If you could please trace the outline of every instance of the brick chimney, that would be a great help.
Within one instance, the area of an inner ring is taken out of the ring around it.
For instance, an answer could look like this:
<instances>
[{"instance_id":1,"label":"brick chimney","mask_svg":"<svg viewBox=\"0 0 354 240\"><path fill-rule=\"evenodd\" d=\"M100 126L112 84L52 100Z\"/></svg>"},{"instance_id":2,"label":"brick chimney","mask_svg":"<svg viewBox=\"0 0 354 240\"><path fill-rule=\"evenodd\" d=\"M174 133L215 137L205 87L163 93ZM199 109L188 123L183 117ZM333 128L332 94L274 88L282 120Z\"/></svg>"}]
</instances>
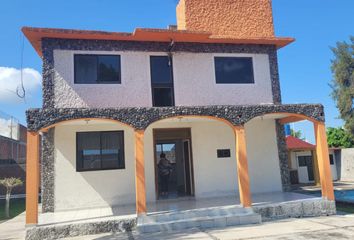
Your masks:
<instances>
[{"instance_id":1,"label":"brick chimney","mask_svg":"<svg viewBox=\"0 0 354 240\"><path fill-rule=\"evenodd\" d=\"M178 30L202 31L211 32L215 37L232 38L265 38L274 37L274 32L272 10L272 4L271 0L180 0L180 1L177 7L177 22Z\"/></svg>"}]
</instances>

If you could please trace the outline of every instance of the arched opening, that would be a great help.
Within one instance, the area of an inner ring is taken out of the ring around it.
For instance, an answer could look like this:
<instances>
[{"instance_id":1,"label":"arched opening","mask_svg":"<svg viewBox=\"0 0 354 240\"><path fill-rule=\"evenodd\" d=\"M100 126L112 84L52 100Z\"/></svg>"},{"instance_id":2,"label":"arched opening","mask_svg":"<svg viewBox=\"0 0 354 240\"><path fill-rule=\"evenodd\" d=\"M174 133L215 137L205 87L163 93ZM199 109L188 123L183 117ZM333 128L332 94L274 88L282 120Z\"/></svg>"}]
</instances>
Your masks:
<instances>
[{"instance_id":1,"label":"arched opening","mask_svg":"<svg viewBox=\"0 0 354 240\"><path fill-rule=\"evenodd\" d=\"M45 208L49 205L53 205L52 209L58 211L69 208L74 209L89 205L96 207L107 207L118 206L135 202L135 132L134 128L127 124L114 120L108 119L84 118L58 122L42 129L43 152L42 165L43 173L51 171L55 173L55 179L62 179L53 183L50 179L43 178L43 203ZM55 196L49 197L45 195L51 193ZM88 197L83 198L83 194Z\"/></svg>"},{"instance_id":2,"label":"arched opening","mask_svg":"<svg viewBox=\"0 0 354 240\"><path fill-rule=\"evenodd\" d=\"M116 123L121 124L127 127L134 129L134 127L126 123L116 120L112 119L98 118L79 118L77 119L59 120L54 123L50 124L46 126L42 126L39 130L39 132L47 132L48 130L57 126L64 125L84 125L84 124L88 125L94 123L92 124L103 123Z\"/></svg>"},{"instance_id":3,"label":"arched opening","mask_svg":"<svg viewBox=\"0 0 354 240\"><path fill-rule=\"evenodd\" d=\"M263 172L267 169L265 165L257 170L257 166L260 167L259 163L255 163L256 154L259 154L258 159L262 156L267 156L267 162L275 158L275 148L278 152L279 168L271 174L275 179L280 177L283 190L293 189L294 187L303 190L303 186L312 185L317 186L318 192L322 192L322 196L327 199L334 200L333 192L332 177L336 177L336 173L335 160L329 160L334 158L328 148L324 123L306 115L295 113L270 113L259 116L248 121L245 125L248 135L259 135L248 146L250 169L251 189L259 188L266 189L266 186L259 186L267 182L264 178L267 174L260 177L254 177L261 168ZM310 128L306 133L307 138L294 128L290 128L300 121L302 126L305 121L307 124ZM271 127L275 133L275 137L260 137L259 133L269 130ZM268 127L259 128L266 123L273 125ZM261 146L267 142L266 149L262 150ZM276 142L272 142L271 139L276 139ZM271 186L277 186L274 182ZM273 147L273 154L270 154ZM257 145L257 152L255 149ZM275 167L275 160L273 164Z\"/></svg>"},{"instance_id":4,"label":"arched opening","mask_svg":"<svg viewBox=\"0 0 354 240\"><path fill-rule=\"evenodd\" d=\"M145 131L145 164L147 201L154 201L167 198L177 198L187 196L199 198L203 198L219 196L233 196L233 203L235 203L236 195L239 195L238 191L237 176L237 167L235 157L235 141L234 126L227 120L220 118L208 116L176 116L157 120L150 124ZM159 174L159 164L161 153L165 153L173 168L169 179L168 194L161 195L162 189L166 187L161 185L162 178Z\"/></svg>"}]
</instances>

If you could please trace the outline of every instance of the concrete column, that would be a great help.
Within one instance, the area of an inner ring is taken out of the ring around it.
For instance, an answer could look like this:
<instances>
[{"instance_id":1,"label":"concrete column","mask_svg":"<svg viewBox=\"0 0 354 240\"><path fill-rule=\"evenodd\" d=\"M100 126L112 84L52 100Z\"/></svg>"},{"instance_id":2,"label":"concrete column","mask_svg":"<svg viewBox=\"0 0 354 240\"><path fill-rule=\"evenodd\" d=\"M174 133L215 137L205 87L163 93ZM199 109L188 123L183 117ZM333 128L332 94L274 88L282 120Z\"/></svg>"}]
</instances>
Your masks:
<instances>
[{"instance_id":1,"label":"concrete column","mask_svg":"<svg viewBox=\"0 0 354 240\"><path fill-rule=\"evenodd\" d=\"M136 130L135 133L135 174L136 196L136 211L138 215L146 214L146 198L145 177L144 156L144 131L142 130Z\"/></svg>"},{"instance_id":2,"label":"concrete column","mask_svg":"<svg viewBox=\"0 0 354 240\"><path fill-rule=\"evenodd\" d=\"M36 132L32 132L28 131L27 136L26 171L26 224L33 225L38 223L38 203L39 181L39 134Z\"/></svg>"},{"instance_id":3,"label":"concrete column","mask_svg":"<svg viewBox=\"0 0 354 240\"><path fill-rule=\"evenodd\" d=\"M240 202L243 206L244 207L251 207L252 203L250 189L250 185L248 167L247 153L246 142L245 131L244 127L234 127L235 136L236 142L236 159L237 163L238 181L239 188Z\"/></svg>"},{"instance_id":4,"label":"concrete column","mask_svg":"<svg viewBox=\"0 0 354 240\"><path fill-rule=\"evenodd\" d=\"M334 195L333 184L332 180L330 164L328 146L326 132L325 124L321 122L315 122L314 125L316 140L316 150L319 172L320 180L322 192L322 197L329 200L335 200Z\"/></svg>"}]
</instances>

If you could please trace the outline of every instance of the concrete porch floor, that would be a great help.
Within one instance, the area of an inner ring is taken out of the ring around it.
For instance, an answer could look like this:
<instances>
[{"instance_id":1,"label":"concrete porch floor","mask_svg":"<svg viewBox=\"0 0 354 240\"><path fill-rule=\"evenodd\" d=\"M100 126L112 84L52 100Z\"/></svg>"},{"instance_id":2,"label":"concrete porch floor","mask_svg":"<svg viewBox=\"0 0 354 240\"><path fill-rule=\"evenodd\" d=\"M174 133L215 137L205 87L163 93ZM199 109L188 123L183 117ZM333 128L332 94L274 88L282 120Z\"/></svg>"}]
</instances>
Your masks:
<instances>
[{"instance_id":1,"label":"concrete porch floor","mask_svg":"<svg viewBox=\"0 0 354 240\"><path fill-rule=\"evenodd\" d=\"M38 226L42 226L79 223L116 220L125 219L131 219L136 217L135 209L135 205L126 205L124 206L119 206L111 208L110 207L102 208L84 209L69 211L61 211L53 213L43 213L39 215L39 221ZM239 198L232 196L217 198L210 198L196 199L191 197L187 198L166 200L161 200L154 203L147 203L148 215L166 212L182 211L187 210L206 208L222 206L239 206ZM270 205L275 205L289 202L293 202L314 199L321 199L319 198L303 194L288 192L272 192L274 193L252 194L253 207L260 207Z\"/></svg>"},{"instance_id":2,"label":"concrete porch floor","mask_svg":"<svg viewBox=\"0 0 354 240\"><path fill-rule=\"evenodd\" d=\"M110 208L103 208L87 209L40 214L39 219L39 224L26 229L26 240L49 239L57 239L61 238L91 235L103 233L107 233L130 232L136 229L138 220L135 211L135 205L129 205ZM260 220L257 223L279 219L290 218L311 217L331 215L336 214L335 201L328 201L318 197L290 192L272 192L274 193L257 194L253 194L253 215L257 215ZM240 208L241 211L245 209L240 206L238 197L224 197L222 198L216 198L200 199L188 198L173 200L166 200L148 204L148 218L159 218L155 215L175 215L173 214L182 215L186 214L182 221L186 220L192 223L199 223L188 217L190 212L207 212L208 224L212 227L217 225L217 218L212 218L209 212L211 212L232 208ZM175 230L174 227L168 228L168 232ZM173 221L170 223L179 227L177 223ZM239 220L241 224L241 215ZM203 228L207 226L200 225Z\"/></svg>"}]
</instances>

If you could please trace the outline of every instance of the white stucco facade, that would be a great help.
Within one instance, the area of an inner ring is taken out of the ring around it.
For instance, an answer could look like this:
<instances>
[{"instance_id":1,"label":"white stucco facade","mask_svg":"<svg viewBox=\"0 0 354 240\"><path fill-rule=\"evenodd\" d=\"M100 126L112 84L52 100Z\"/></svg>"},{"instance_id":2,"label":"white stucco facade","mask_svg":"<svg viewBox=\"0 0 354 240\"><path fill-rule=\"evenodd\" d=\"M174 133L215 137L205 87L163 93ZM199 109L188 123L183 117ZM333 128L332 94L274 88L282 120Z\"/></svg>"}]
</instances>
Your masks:
<instances>
[{"instance_id":1,"label":"white stucco facade","mask_svg":"<svg viewBox=\"0 0 354 240\"><path fill-rule=\"evenodd\" d=\"M94 107L148 107L152 106L152 102L150 68L150 56L157 55L166 55L166 53L143 52L83 51L54 50L54 64L55 70L54 91L54 95L55 106L59 108ZM230 105L257 104L267 104L273 102L270 72L269 59L267 54L228 54L206 53L173 53L173 70L175 101L175 106ZM74 54L109 54L121 56L121 84L74 84ZM214 57L217 56L253 57L253 63L255 84L216 84L215 75Z\"/></svg>"},{"instance_id":2,"label":"white stucco facade","mask_svg":"<svg viewBox=\"0 0 354 240\"><path fill-rule=\"evenodd\" d=\"M73 209L103 207L130 204L135 203L135 180L134 133L132 129L121 124L93 121L87 123L82 121L75 123L68 123L55 128L55 211ZM219 196L238 195L237 168L235 156L235 138L232 129L224 123L212 120L194 119L178 119L174 120L166 120L152 124L145 132L144 143L145 171L147 202L156 202L155 185L153 135L152 130L156 128L191 128L192 152L194 168L195 198L201 198ZM281 191L281 181L274 120L267 120L255 119L245 125L251 187L251 193L272 192ZM76 131L110 131L112 130L123 130L125 139L125 169L84 172L76 172ZM217 158L217 149L231 149L231 158Z\"/></svg>"},{"instance_id":3,"label":"white stucco facade","mask_svg":"<svg viewBox=\"0 0 354 240\"><path fill-rule=\"evenodd\" d=\"M309 179L308 167L306 166L300 166L298 158L302 156L308 156L313 157L312 152L313 151L303 150L297 150L295 151L290 151L289 154L289 158L291 165L291 169L293 170L297 170L299 183L313 183L314 181L315 180L311 181ZM336 162L335 155L333 151L334 150L329 150L329 154L334 156L333 157L333 164L330 164L331 171L332 177L333 180L337 180L338 178Z\"/></svg>"}]
</instances>

